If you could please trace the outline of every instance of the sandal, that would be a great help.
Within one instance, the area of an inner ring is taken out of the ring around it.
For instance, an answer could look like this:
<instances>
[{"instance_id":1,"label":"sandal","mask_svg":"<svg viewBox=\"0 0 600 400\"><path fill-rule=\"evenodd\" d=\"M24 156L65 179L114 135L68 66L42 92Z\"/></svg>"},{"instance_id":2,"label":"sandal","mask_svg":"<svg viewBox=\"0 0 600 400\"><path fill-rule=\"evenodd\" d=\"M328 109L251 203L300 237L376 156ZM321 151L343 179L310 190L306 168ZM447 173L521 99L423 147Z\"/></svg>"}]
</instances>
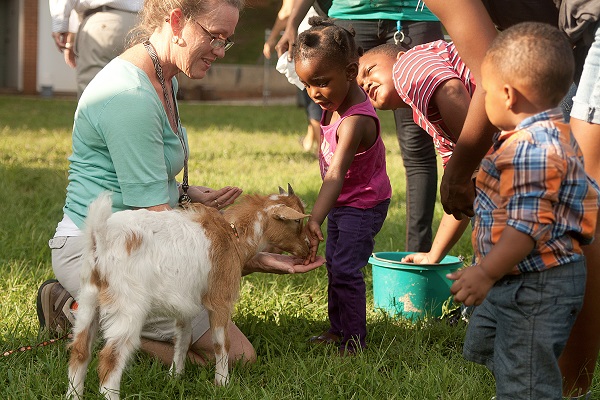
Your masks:
<instances>
[{"instance_id":1,"label":"sandal","mask_svg":"<svg viewBox=\"0 0 600 400\"><path fill-rule=\"evenodd\" d=\"M62 286L56 279L51 279L46 281L39 287L36 302L37 314L41 329L46 329L55 336L61 336L68 333L71 329L74 323L74 317L72 309L76 309L77 304L75 300Z\"/></svg>"},{"instance_id":2,"label":"sandal","mask_svg":"<svg viewBox=\"0 0 600 400\"><path fill-rule=\"evenodd\" d=\"M332 345L338 345L341 341L341 337L338 336L329 332L324 332L321 334L316 336L312 336L309 338L309 342L313 344Z\"/></svg>"}]
</instances>

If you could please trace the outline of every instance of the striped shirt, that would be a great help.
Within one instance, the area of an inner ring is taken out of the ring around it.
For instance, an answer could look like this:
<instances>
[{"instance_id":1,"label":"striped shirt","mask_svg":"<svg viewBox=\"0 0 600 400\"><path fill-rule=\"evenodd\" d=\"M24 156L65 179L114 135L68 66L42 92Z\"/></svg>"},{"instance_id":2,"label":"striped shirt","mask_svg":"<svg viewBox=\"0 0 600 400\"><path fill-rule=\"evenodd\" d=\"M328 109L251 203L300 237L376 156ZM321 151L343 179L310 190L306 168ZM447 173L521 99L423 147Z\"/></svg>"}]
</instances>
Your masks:
<instances>
[{"instance_id":1,"label":"striped shirt","mask_svg":"<svg viewBox=\"0 0 600 400\"><path fill-rule=\"evenodd\" d=\"M393 67L393 75L395 87L402 100L413 109L413 120L432 137L435 146L441 156L444 168L452 153L457 139L453 136L445 125L436 106L430 103L435 90L444 82L450 79L460 79L471 96L475 90L476 85L470 71L459 56L453 42L448 43L442 40L416 46L402 55Z\"/></svg>"},{"instance_id":2,"label":"striped shirt","mask_svg":"<svg viewBox=\"0 0 600 400\"><path fill-rule=\"evenodd\" d=\"M539 272L548 268L584 259L580 246L591 243L595 230L598 207L598 186L584 171L582 153L558 107L525 119L512 131L499 132L495 137L493 151L482 160L476 182L475 218L472 239L477 264L488 254L501 235L505 227L509 226L530 236L535 242L532 252L514 268L513 272Z\"/></svg>"}]
</instances>

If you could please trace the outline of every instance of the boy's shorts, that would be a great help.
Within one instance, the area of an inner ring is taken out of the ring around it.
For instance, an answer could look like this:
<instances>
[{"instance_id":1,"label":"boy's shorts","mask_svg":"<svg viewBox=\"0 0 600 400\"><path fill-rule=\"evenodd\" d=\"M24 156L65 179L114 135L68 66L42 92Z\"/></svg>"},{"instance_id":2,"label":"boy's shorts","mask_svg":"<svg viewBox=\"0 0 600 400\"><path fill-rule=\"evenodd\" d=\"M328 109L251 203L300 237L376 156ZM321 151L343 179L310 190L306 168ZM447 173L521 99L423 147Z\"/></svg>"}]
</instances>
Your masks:
<instances>
[{"instance_id":1,"label":"boy's shorts","mask_svg":"<svg viewBox=\"0 0 600 400\"><path fill-rule=\"evenodd\" d=\"M582 75L577 90L575 97L573 99L573 106L571 112L571 117L590 123L596 124L600 124L600 21L596 25L595 38L586 58Z\"/></svg>"},{"instance_id":2,"label":"boy's shorts","mask_svg":"<svg viewBox=\"0 0 600 400\"><path fill-rule=\"evenodd\" d=\"M52 251L52 265L56 277L64 288L76 299L78 298L80 285L79 273L82 265L81 256L83 252L84 240L83 236L60 236L50 239L49 246ZM142 330L141 336L144 338L159 341L172 342L175 334L175 321L171 318L149 316ZM195 342L209 330L210 324L207 310L201 307L201 311L197 316L192 319L192 343Z\"/></svg>"},{"instance_id":3,"label":"boy's shorts","mask_svg":"<svg viewBox=\"0 0 600 400\"><path fill-rule=\"evenodd\" d=\"M558 364L558 358L565 346L572 327L583 303L586 273L585 260L554 267L544 271L505 276L494 285L481 305L476 307L470 319L464 343L463 356L468 360L485 365L493 372L496 382L496 393L498 398L562 400L562 377Z\"/></svg>"}]
</instances>

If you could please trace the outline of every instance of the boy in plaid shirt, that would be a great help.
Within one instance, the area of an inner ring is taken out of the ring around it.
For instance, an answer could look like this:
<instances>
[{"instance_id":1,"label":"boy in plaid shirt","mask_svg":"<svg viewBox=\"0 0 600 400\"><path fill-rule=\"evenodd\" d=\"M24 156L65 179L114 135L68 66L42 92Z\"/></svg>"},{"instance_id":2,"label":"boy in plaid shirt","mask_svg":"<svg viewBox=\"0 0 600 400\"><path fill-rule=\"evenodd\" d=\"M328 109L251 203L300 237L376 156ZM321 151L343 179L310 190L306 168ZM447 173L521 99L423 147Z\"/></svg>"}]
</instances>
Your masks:
<instances>
[{"instance_id":1,"label":"boy in plaid shirt","mask_svg":"<svg viewBox=\"0 0 600 400\"><path fill-rule=\"evenodd\" d=\"M475 219L472 239L475 255L475 264L447 276L454 281L451 288L456 300L468 305L477 305L468 325L463 352L466 359L485 365L495 374L497 398L542 399L562 399L562 381L558 360L583 301L586 269L581 246L592 242L598 210L598 185L585 174L581 152L558 106L572 82L574 64L570 44L564 35L548 24L522 22L499 34L486 54L482 66L482 87L486 92L485 107L490 121L501 130L494 138L493 151L482 160L476 182Z\"/></svg>"}]
</instances>

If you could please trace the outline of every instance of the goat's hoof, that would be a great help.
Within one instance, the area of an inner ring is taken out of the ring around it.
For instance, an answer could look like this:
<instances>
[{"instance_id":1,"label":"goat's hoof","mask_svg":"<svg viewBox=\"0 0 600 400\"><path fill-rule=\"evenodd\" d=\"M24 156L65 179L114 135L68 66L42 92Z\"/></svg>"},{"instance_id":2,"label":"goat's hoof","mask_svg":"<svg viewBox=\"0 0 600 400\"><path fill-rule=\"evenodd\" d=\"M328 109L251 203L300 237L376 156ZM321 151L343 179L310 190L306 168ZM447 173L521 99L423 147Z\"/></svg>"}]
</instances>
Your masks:
<instances>
[{"instance_id":1,"label":"goat's hoof","mask_svg":"<svg viewBox=\"0 0 600 400\"><path fill-rule=\"evenodd\" d=\"M224 386L228 385L229 381L229 376L215 376L215 379L214 384L217 386Z\"/></svg>"}]
</instances>

